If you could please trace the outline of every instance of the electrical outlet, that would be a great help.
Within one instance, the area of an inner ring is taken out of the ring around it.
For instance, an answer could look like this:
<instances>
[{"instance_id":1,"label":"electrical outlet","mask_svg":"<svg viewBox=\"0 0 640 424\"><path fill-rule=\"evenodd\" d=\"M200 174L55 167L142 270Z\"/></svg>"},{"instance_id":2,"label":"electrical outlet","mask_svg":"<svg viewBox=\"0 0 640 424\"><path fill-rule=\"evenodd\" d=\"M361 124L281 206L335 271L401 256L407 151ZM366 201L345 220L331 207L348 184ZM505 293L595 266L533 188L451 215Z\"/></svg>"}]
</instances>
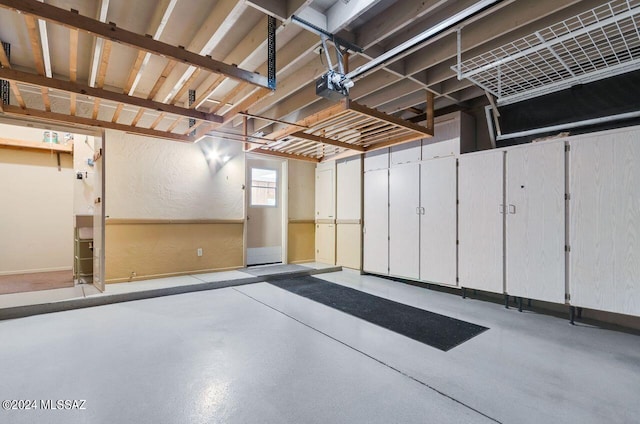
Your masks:
<instances>
[{"instance_id":1,"label":"electrical outlet","mask_svg":"<svg viewBox=\"0 0 640 424\"><path fill-rule=\"evenodd\" d=\"M203 255L203 250L202 248L198 248L197 251L197 256L200 257Z\"/></svg>"}]
</instances>

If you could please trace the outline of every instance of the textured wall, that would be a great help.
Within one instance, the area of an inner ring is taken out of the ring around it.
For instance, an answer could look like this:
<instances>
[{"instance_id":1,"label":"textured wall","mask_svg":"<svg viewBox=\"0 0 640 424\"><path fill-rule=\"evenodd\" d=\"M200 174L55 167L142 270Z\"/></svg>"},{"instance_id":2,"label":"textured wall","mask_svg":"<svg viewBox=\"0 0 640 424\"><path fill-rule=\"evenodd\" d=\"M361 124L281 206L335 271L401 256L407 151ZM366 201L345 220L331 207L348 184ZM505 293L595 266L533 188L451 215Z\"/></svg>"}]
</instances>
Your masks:
<instances>
[{"instance_id":1,"label":"textured wall","mask_svg":"<svg viewBox=\"0 0 640 424\"><path fill-rule=\"evenodd\" d=\"M107 218L105 251L107 282L129 281L132 271L140 279L194 272L242 267L243 263L244 158L240 143L206 140L196 144L188 144L132 135L114 131L106 131L106 212ZM203 248L203 257L197 257L197 248Z\"/></svg>"},{"instance_id":2,"label":"textured wall","mask_svg":"<svg viewBox=\"0 0 640 424\"><path fill-rule=\"evenodd\" d=\"M108 130L106 134L106 215L111 218L144 219L243 219L243 208L244 160L240 143L206 140L196 144L191 144L155 139ZM208 159L211 151L216 151L219 159ZM229 161L223 164L221 158L229 155Z\"/></svg>"}]
</instances>

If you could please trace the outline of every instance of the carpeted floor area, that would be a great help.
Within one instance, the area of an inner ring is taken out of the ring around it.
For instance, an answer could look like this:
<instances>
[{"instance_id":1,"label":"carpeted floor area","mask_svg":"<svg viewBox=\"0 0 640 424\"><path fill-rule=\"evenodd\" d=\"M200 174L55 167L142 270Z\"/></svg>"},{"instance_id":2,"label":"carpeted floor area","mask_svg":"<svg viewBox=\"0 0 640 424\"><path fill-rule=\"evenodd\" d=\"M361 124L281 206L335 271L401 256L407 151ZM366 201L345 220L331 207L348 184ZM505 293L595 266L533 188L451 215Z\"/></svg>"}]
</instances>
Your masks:
<instances>
[{"instance_id":1,"label":"carpeted floor area","mask_svg":"<svg viewBox=\"0 0 640 424\"><path fill-rule=\"evenodd\" d=\"M45 290L74 287L73 274L72 270L60 271L9 275L0 276L0 294L6 294Z\"/></svg>"}]
</instances>

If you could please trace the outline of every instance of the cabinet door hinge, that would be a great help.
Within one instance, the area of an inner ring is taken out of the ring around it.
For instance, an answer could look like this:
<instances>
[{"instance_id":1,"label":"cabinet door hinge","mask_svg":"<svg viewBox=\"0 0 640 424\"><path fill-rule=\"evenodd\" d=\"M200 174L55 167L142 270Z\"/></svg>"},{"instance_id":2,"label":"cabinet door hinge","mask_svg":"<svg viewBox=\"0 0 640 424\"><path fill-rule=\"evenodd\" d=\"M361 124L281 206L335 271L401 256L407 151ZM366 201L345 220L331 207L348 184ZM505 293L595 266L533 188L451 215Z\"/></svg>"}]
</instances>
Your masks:
<instances>
[{"instance_id":1,"label":"cabinet door hinge","mask_svg":"<svg viewBox=\"0 0 640 424\"><path fill-rule=\"evenodd\" d=\"M571 299L570 300L570 295L569 293L565 293L565 300L570 301Z\"/></svg>"},{"instance_id":2,"label":"cabinet door hinge","mask_svg":"<svg viewBox=\"0 0 640 424\"><path fill-rule=\"evenodd\" d=\"M458 284L459 280L459 277L456 277L456 281Z\"/></svg>"},{"instance_id":3,"label":"cabinet door hinge","mask_svg":"<svg viewBox=\"0 0 640 424\"><path fill-rule=\"evenodd\" d=\"M568 245L566 245L565 248L565 252L570 252L571 250L570 246Z\"/></svg>"},{"instance_id":4,"label":"cabinet door hinge","mask_svg":"<svg viewBox=\"0 0 640 424\"><path fill-rule=\"evenodd\" d=\"M570 194L569 193L565 193L565 200L570 200L571 198Z\"/></svg>"},{"instance_id":5,"label":"cabinet door hinge","mask_svg":"<svg viewBox=\"0 0 640 424\"><path fill-rule=\"evenodd\" d=\"M569 145L565 145L565 152L569 152L570 151L570 147L572 146Z\"/></svg>"},{"instance_id":6,"label":"cabinet door hinge","mask_svg":"<svg viewBox=\"0 0 640 424\"><path fill-rule=\"evenodd\" d=\"M456 240L456 245L459 245L459 240Z\"/></svg>"}]
</instances>

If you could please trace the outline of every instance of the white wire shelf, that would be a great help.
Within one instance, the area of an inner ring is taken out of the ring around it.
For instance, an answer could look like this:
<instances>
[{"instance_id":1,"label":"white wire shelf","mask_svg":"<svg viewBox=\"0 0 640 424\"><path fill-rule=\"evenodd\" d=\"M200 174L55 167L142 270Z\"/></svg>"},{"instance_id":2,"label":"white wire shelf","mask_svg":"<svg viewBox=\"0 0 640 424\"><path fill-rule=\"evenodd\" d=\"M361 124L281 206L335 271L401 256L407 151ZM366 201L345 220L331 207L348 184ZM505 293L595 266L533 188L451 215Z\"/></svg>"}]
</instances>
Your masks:
<instances>
[{"instance_id":1,"label":"white wire shelf","mask_svg":"<svg viewBox=\"0 0 640 424\"><path fill-rule=\"evenodd\" d=\"M460 79L467 79L496 97L500 106L565 89L577 84L581 84L635 70L640 68L640 0L614 0L490 51L460 62L452 67Z\"/></svg>"}]
</instances>

